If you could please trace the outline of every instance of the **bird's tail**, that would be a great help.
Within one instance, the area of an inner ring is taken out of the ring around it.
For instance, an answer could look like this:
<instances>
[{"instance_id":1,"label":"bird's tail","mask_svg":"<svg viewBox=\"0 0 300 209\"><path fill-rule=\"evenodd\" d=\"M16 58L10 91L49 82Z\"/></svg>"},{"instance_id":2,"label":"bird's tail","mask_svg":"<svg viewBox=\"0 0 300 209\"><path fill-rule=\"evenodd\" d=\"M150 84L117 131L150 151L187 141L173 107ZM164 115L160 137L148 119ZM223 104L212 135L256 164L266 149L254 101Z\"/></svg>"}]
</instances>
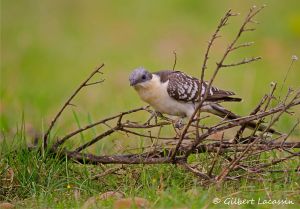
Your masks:
<instances>
[{"instance_id":1,"label":"bird's tail","mask_svg":"<svg viewBox=\"0 0 300 209\"><path fill-rule=\"evenodd\" d=\"M210 112L220 117L225 118L225 117L230 120L239 118L242 116L237 115L226 109L220 105L218 104L214 104L214 103L210 105L211 109L211 110L207 112ZM258 131L263 131L267 128L266 126L261 124L259 125L255 122L253 121L249 121L251 122L246 123L246 127L252 129L256 129L256 127ZM270 127L267 131L268 133L280 135L281 133L271 128Z\"/></svg>"}]
</instances>

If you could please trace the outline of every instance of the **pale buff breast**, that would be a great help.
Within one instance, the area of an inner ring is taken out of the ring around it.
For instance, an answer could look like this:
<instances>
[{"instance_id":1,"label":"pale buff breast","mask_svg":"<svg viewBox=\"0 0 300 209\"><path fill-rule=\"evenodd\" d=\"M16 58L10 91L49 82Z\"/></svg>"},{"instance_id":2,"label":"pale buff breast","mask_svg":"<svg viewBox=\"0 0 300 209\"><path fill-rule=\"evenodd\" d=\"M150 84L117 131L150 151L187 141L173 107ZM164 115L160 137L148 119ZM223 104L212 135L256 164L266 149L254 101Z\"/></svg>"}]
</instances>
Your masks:
<instances>
[{"instance_id":1,"label":"pale buff breast","mask_svg":"<svg viewBox=\"0 0 300 209\"><path fill-rule=\"evenodd\" d=\"M167 91L168 81L164 83L160 83L160 78L156 75L154 74L151 80L140 84L137 86L135 88L142 100L151 105L155 110L159 112L164 113L171 115L182 116L182 117L191 115L193 113L194 109L194 105L190 103L186 103L178 101L170 97Z\"/></svg>"}]
</instances>

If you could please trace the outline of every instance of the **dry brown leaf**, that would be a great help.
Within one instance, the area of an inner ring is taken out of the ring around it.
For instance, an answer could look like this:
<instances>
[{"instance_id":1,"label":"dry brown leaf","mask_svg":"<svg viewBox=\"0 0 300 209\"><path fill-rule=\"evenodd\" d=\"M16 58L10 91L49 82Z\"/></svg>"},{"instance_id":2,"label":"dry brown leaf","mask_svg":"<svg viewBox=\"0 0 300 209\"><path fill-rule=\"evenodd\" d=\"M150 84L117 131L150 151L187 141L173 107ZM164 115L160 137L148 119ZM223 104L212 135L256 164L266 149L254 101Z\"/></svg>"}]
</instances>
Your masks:
<instances>
[{"instance_id":1,"label":"dry brown leaf","mask_svg":"<svg viewBox=\"0 0 300 209\"><path fill-rule=\"evenodd\" d=\"M4 188L10 188L14 186L13 184L15 180L14 175L15 177L14 170L12 168L8 168L6 171L5 177L2 180L1 178L1 182Z\"/></svg>"},{"instance_id":2,"label":"dry brown leaf","mask_svg":"<svg viewBox=\"0 0 300 209\"><path fill-rule=\"evenodd\" d=\"M96 202L96 197L94 196L89 198L88 198L86 202L85 200L85 202L81 208L82 209L88 209L92 207L93 206L95 206Z\"/></svg>"},{"instance_id":3,"label":"dry brown leaf","mask_svg":"<svg viewBox=\"0 0 300 209\"><path fill-rule=\"evenodd\" d=\"M140 208L148 208L150 204L149 201L143 198L138 197L134 197L132 198L128 198L120 199L116 201L115 201L114 205L114 209L128 209L133 207Z\"/></svg>"},{"instance_id":4,"label":"dry brown leaf","mask_svg":"<svg viewBox=\"0 0 300 209\"><path fill-rule=\"evenodd\" d=\"M8 209L15 208L15 205L12 204L7 202L2 202L4 203L0 203L0 209Z\"/></svg>"},{"instance_id":5,"label":"dry brown leaf","mask_svg":"<svg viewBox=\"0 0 300 209\"><path fill-rule=\"evenodd\" d=\"M99 200L105 200L111 198L119 199L124 198L125 194L124 196L124 193L113 191L110 191L103 193L99 195Z\"/></svg>"},{"instance_id":6,"label":"dry brown leaf","mask_svg":"<svg viewBox=\"0 0 300 209\"><path fill-rule=\"evenodd\" d=\"M103 193L97 196L98 195L88 198L87 200L83 205L81 208L82 209L87 209L95 207L98 201L101 201L112 198L115 199L120 199L124 197L125 196L124 193L120 192L113 191L109 191L104 193Z\"/></svg>"}]
</instances>

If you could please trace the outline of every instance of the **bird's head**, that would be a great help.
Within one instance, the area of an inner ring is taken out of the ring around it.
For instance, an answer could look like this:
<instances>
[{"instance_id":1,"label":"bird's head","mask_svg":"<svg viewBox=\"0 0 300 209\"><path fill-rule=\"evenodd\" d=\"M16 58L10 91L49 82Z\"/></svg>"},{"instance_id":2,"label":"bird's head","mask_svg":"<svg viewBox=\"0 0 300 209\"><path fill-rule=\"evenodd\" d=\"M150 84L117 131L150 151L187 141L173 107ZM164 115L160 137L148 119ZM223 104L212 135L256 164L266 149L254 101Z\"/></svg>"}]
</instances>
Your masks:
<instances>
[{"instance_id":1,"label":"bird's head","mask_svg":"<svg viewBox=\"0 0 300 209\"><path fill-rule=\"evenodd\" d=\"M130 85L135 87L138 86L143 86L144 84L152 79L152 74L143 68L138 68L134 70L133 71L129 77Z\"/></svg>"}]
</instances>

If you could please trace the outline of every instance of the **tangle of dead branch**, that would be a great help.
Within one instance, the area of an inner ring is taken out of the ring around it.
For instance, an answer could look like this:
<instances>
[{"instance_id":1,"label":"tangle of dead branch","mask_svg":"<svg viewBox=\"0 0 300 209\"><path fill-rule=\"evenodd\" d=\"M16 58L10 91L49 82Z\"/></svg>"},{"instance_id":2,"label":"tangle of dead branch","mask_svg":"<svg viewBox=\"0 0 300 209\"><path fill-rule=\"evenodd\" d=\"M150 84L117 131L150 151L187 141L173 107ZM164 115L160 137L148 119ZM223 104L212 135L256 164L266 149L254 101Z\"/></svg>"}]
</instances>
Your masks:
<instances>
[{"instance_id":1,"label":"tangle of dead branch","mask_svg":"<svg viewBox=\"0 0 300 209\"><path fill-rule=\"evenodd\" d=\"M271 136L267 133L283 115L288 113L290 118L294 116L290 109L300 105L300 90L295 91L290 89L282 99L275 99L276 84L273 84L269 94L264 95L256 107L246 116L231 120L223 120L206 127L204 123L207 117L201 117L200 110L219 71L223 68L238 66L259 60L261 57L246 58L234 63L225 63L228 55L241 48L251 46L253 42L238 44L240 38L244 33L255 30L249 26L257 21L253 19L263 8L252 7L249 11L232 41L228 45L223 55L216 64L213 74L209 80L208 85L200 102L192 116L188 121L182 131L174 129L174 133L167 136L161 136L161 130L174 127L173 121L165 117L160 118L154 122L149 121L143 122L131 120L137 114L142 113L151 116L153 111L148 107L142 107L122 112L87 125L58 138L48 147L51 131L64 111L71 103L74 97L85 87L103 82L102 79L96 82L89 82L97 73L101 73L104 64L94 70L65 103L52 121L43 138L44 149L48 148L51 152L65 156L78 163L95 164L154 164L173 163L181 166L206 181L220 183L227 179L249 178L260 175L265 172L281 172L276 169L276 165L291 160L299 160L300 152L300 142L287 142L288 138L299 124L299 119L289 132L285 134ZM135 149L123 149L121 153L108 155L96 155L88 152L87 149L112 135L121 134L127 138L139 138L149 143ZM220 37L220 32L236 14L229 10L220 21L208 44L205 54L201 71L200 83L203 83L208 64L209 54L216 39ZM64 145L79 135L96 127L107 128L103 132L96 135L73 149L69 150ZM258 132L256 128L251 132L246 133L246 124L253 121L257 122L257 128L262 123L266 123L265 130ZM206 156L205 161L198 162L196 165L188 163L188 159L191 155ZM223 133L236 127L238 128L231 138L225 138ZM177 57L174 50L175 59L173 70L175 69ZM265 157L271 153L277 153L271 157ZM214 138L216 134L221 135L219 139ZM299 168L291 169L298 172ZM273 102L277 104L272 106Z\"/></svg>"}]
</instances>

